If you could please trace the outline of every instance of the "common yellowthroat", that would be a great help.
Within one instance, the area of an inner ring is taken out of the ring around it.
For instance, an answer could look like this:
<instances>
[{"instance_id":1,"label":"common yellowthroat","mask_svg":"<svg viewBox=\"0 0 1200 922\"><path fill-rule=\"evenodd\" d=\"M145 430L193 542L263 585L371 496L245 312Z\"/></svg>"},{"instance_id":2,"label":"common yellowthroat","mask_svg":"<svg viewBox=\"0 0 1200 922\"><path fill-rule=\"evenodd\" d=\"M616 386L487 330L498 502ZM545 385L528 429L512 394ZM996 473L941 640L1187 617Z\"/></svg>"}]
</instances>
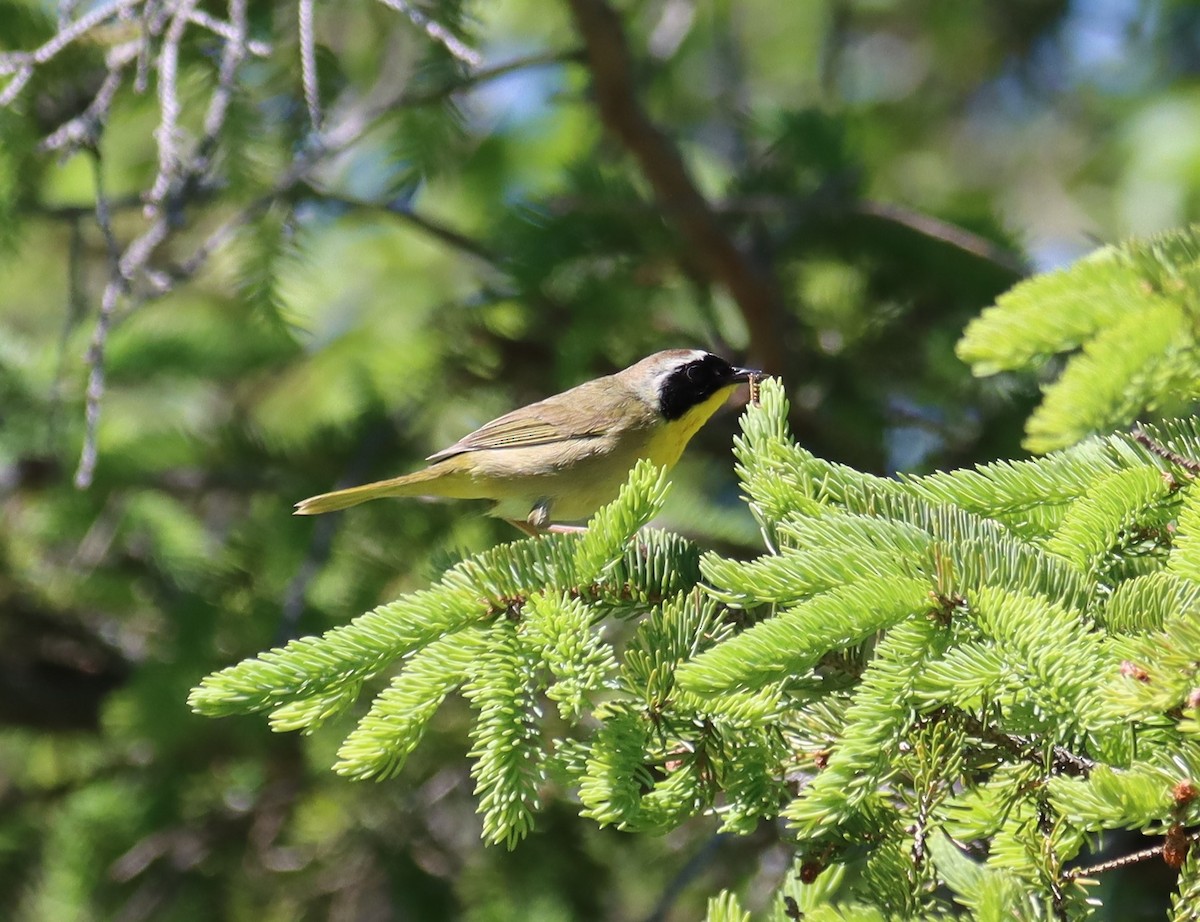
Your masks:
<instances>
[{"instance_id":1,"label":"common yellowthroat","mask_svg":"<svg viewBox=\"0 0 1200 922\"><path fill-rule=\"evenodd\" d=\"M700 350L675 349L656 353L617 373L601 377L501 416L427 459L430 463L424 469L395 478L311 497L296 504L296 514L307 515L343 509L372 499L395 496L433 496L460 499L487 499L494 502L490 514L507 520L529 534L555 527L550 524L583 520L616 497L634 464L643 457L666 469L675 465L690 439L724 402L738 385L760 375L757 370L735 367L718 356Z\"/></svg>"}]
</instances>

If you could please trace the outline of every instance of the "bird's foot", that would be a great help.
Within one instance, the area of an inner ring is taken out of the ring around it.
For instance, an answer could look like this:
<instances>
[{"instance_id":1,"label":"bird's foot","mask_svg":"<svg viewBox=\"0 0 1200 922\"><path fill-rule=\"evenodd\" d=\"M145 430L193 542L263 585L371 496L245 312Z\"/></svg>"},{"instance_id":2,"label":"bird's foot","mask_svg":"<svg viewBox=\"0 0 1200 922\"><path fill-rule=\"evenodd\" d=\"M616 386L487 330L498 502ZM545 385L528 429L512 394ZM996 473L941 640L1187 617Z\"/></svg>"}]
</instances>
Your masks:
<instances>
[{"instance_id":1,"label":"bird's foot","mask_svg":"<svg viewBox=\"0 0 1200 922\"><path fill-rule=\"evenodd\" d=\"M544 527L537 527L525 521L511 519L506 521L527 535L533 537L547 533L562 534L575 534L585 532L587 527L583 526L558 524L549 524Z\"/></svg>"}]
</instances>

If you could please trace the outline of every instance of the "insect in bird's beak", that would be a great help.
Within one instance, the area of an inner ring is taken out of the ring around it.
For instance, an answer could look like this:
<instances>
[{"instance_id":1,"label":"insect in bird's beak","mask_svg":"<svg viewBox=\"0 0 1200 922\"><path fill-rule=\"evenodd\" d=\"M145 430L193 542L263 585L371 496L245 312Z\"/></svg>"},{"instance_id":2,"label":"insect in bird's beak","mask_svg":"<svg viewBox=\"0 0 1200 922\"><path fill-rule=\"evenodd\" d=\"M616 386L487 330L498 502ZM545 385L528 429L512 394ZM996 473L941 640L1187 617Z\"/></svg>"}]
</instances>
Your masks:
<instances>
[{"instance_id":1,"label":"insect in bird's beak","mask_svg":"<svg viewBox=\"0 0 1200 922\"><path fill-rule=\"evenodd\" d=\"M764 376L764 372L758 369L735 367L733 370L735 381L746 381L749 385L749 403L755 406L759 406L759 383Z\"/></svg>"}]
</instances>

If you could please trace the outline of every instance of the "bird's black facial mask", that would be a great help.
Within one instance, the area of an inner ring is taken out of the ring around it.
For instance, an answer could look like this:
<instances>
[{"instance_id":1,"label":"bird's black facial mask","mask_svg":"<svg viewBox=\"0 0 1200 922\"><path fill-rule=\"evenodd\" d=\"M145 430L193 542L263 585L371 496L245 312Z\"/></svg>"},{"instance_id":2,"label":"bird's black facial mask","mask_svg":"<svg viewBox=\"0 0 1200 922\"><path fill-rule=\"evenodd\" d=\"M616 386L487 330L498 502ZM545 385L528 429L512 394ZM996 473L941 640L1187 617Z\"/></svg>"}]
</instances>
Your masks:
<instances>
[{"instance_id":1,"label":"bird's black facial mask","mask_svg":"<svg viewBox=\"0 0 1200 922\"><path fill-rule=\"evenodd\" d=\"M740 382L747 381L751 372L746 369L736 368L716 355L707 354L700 358L689 362L672 371L661 383L659 394L660 411L667 420L677 420L693 407L703 402L721 389Z\"/></svg>"}]
</instances>

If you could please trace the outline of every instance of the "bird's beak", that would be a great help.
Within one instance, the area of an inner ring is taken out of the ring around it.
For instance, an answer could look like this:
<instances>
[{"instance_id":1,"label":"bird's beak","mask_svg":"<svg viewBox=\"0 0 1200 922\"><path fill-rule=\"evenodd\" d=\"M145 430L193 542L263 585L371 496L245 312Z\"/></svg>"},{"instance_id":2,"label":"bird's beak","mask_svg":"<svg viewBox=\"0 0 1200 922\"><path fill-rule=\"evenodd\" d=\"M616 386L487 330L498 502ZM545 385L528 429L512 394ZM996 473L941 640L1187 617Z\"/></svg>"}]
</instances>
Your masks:
<instances>
[{"instance_id":1,"label":"bird's beak","mask_svg":"<svg viewBox=\"0 0 1200 922\"><path fill-rule=\"evenodd\" d=\"M754 378L759 378L764 377L764 372L760 370L740 367L733 368L732 382L747 382Z\"/></svg>"}]
</instances>

